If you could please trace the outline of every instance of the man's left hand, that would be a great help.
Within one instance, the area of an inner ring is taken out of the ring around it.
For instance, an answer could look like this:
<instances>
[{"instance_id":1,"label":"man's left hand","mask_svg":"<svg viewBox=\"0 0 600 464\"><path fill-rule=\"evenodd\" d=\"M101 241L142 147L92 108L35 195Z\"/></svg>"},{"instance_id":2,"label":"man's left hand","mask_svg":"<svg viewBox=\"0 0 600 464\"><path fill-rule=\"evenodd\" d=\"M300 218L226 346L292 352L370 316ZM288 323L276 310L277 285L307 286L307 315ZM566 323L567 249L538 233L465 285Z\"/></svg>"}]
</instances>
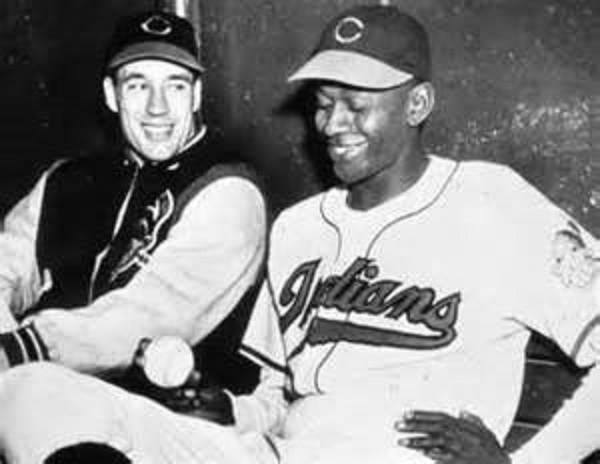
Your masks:
<instances>
[{"instance_id":1,"label":"man's left hand","mask_svg":"<svg viewBox=\"0 0 600 464\"><path fill-rule=\"evenodd\" d=\"M452 464L510 464L510 459L507 452L502 447L495 436L485 425L479 417L465 412L456 417L441 412L429 411L411 411L395 424L395 428L400 432L411 434L412 436L400 438L398 444L423 453L437 463Z\"/></svg>"}]
</instances>

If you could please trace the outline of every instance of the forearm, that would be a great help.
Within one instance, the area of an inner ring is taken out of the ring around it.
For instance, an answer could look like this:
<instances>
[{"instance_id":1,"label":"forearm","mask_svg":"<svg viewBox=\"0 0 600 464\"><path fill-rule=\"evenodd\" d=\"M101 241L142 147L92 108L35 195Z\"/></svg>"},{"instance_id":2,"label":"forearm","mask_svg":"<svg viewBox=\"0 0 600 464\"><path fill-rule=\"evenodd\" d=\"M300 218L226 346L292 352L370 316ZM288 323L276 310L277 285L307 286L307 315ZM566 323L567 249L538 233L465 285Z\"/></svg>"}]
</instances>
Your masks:
<instances>
[{"instance_id":1,"label":"forearm","mask_svg":"<svg viewBox=\"0 0 600 464\"><path fill-rule=\"evenodd\" d=\"M110 292L87 307L68 311L60 310L45 310L33 319L49 349L53 360L82 371L93 372L129 366L139 341L143 338L153 338L163 335L176 335L193 344L210 332L226 317L245 289L249 286L254 275L250 273L236 280L236 285L224 291L200 285L192 292L173 286L154 277L146 276L126 289ZM201 290L206 290L206 294L200 295Z\"/></svg>"},{"instance_id":2,"label":"forearm","mask_svg":"<svg viewBox=\"0 0 600 464\"><path fill-rule=\"evenodd\" d=\"M18 324L10 308L9 304L5 303L5 300L0 296L0 331L8 331L13 330L17 328ZM10 300L7 297L6 300Z\"/></svg>"},{"instance_id":3,"label":"forearm","mask_svg":"<svg viewBox=\"0 0 600 464\"><path fill-rule=\"evenodd\" d=\"M512 464L572 464L579 461L600 447L600 430L597 426L600 422L600 409L596 406L600 404L600 369L596 367L590 371L571 399L567 401L546 426L528 442L512 455Z\"/></svg>"},{"instance_id":4,"label":"forearm","mask_svg":"<svg viewBox=\"0 0 600 464\"><path fill-rule=\"evenodd\" d=\"M88 306L69 311L47 310L36 316L34 320L55 361L84 372L95 372L129 365L140 338L153 338L162 335L177 335L193 345L211 332L235 306L246 290L254 283L262 260L264 245L264 211L261 196L255 188L233 183L231 198L224 204L215 200L227 195L229 182L220 189L209 190L207 196L193 199L185 209L181 219L170 231L166 240L157 247L150 260L125 287L107 293ZM240 212L231 206L229 202L240 207Z\"/></svg>"}]
</instances>

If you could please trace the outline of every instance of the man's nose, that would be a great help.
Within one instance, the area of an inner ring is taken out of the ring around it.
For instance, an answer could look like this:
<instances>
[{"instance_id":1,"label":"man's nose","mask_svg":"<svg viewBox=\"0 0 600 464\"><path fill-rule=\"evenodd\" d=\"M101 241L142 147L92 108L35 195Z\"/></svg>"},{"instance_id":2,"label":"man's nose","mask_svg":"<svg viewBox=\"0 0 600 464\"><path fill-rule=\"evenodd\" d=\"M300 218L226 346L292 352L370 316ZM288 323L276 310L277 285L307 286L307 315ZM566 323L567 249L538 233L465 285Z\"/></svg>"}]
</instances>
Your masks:
<instances>
[{"instance_id":1,"label":"man's nose","mask_svg":"<svg viewBox=\"0 0 600 464\"><path fill-rule=\"evenodd\" d=\"M162 89L157 88L153 88L150 93L147 105L147 112L152 115L159 115L164 114L168 112L168 105L166 97Z\"/></svg>"},{"instance_id":2,"label":"man's nose","mask_svg":"<svg viewBox=\"0 0 600 464\"><path fill-rule=\"evenodd\" d=\"M331 109L327 115L327 118L323 127L323 133L328 137L330 137L343 132L349 127L349 112L340 105L334 105Z\"/></svg>"}]
</instances>

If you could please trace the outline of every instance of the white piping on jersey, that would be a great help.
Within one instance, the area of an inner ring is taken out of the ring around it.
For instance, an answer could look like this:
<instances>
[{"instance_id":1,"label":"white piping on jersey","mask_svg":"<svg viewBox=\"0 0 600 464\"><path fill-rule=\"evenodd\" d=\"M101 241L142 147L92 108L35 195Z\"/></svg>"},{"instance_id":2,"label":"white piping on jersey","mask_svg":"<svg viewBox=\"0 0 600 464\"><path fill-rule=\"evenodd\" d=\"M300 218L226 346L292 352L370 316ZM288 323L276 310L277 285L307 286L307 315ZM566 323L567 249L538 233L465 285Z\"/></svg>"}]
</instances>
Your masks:
<instances>
[{"instance_id":1,"label":"white piping on jersey","mask_svg":"<svg viewBox=\"0 0 600 464\"><path fill-rule=\"evenodd\" d=\"M137 163L125 198L119 211L112 233L111 238L103 249L96 257L92 274L88 290L88 304L93 301L93 291L95 282L100 266L108 251L121 226L135 187L139 175L140 167Z\"/></svg>"},{"instance_id":2,"label":"white piping on jersey","mask_svg":"<svg viewBox=\"0 0 600 464\"><path fill-rule=\"evenodd\" d=\"M400 222L418 215L433 206L441 197L447 188L457 172L460 166L460 162L454 162L454 165L449 173L444 173L446 177L432 197L424 204L416 209L401 215L393 219L382 227L373 237L366 249L365 254L365 258L369 257L375 244L385 232L389 230ZM338 224L327 216L325 205L327 195L324 195L320 204L320 212L323 220L333 228L338 236L336 256L334 262L338 260L341 255L343 235ZM319 378L321 370L325 365L335 350L340 341L333 343L329 350L322 358L315 369L314 378L314 388L320 393L324 393L319 386ZM352 315L349 311L345 316L344 321L348 321ZM431 162L428 168L431 169ZM316 309L318 315L319 308Z\"/></svg>"},{"instance_id":3,"label":"white piping on jersey","mask_svg":"<svg viewBox=\"0 0 600 464\"><path fill-rule=\"evenodd\" d=\"M324 195L320 203L319 208L321 216L325 223L329 224L334 230L338 238L337 243L337 247L334 262L337 262L341 254L343 237L340 229L336 223L328 217L325 211L326 194Z\"/></svg>"},{"instance_id":4,"label":"white piping on jersey","mask_svg":"<svg viewBox=\"0 0 600 464\"><path fill-rule=\"evenodd\" d=\"M445 181L435 196L427 203L420 208L397 218L390 222L380 229L368 246L364 257L369 257L374 245L386 231L400 222L415 216L430 208L443 194L461 165L457 162Z\"/></svg>"},{"instance_id":5,"label":"white piping on jersey","mask_svg":"<svg viewBox=\"0 0 600 464\"><path fill-rule=\"evenodd\" d=\"M446 190L451 181L454 177L460 166L460 162L437 158L430 155L431 160L430 165L421 178L414 186L418 186L423 179L434 167L432 167L433 163L439 163L441 162L453 164L452 169L438 173L445 177L434 183L435 190L427 195L429 197L424 204L415 209L393 218L380 229L373 237L366 250L368 257L375 243L380 239L384 232L403 220L416 216L433 206ZM331 218L327 210L328 195L326 192L321 199L319 207L319 211L324 222L330 225L335 231L338 237L336 256L334 262L338 260L341 253L343 236L342 232L335 219Z\"/></svg>"},{"instance_id":6,"label":"white piping on jersey","mask_svg":"<svg viewBox=\"0 0 600 464\"><path fill-rule=\"evenodd\" d=\"M590 339L590 334L595 330L599 330L600 324L600 316L596 316L586 325L579 336L575 341L572 348L569 353L572 359L577 359L582 349L584 342L589 341Z\"/></svg>"}]
</instances>

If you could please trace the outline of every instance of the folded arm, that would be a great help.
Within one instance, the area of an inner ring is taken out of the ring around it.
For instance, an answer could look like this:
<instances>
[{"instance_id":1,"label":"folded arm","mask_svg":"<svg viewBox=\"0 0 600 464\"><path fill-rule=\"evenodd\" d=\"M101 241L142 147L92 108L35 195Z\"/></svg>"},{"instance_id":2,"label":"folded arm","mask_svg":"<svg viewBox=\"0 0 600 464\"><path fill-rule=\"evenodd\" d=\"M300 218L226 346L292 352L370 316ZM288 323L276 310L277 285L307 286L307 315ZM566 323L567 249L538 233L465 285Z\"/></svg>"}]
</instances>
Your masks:
<instances>
[{"instance_id":1,"label":"folded arm","mask_svg":"<svg viewBox=\"0 0 600 464\"><path fill-rule=\"evenodd\" d=\"M180 336L192 344L198 342L226 317L244 293L254 282L263 257L265 237L265 208L261 194L253 184L243 178L227 177L218 180L204 189L187 204L179 221L172 227L166 240L158 246L147 265L142 268L125 287L107 293L87 306L68 311L59 308L45 310L32 319L47 346L51 359L81 371L94 372L128 365L141 338L169 334Z\"/></svg>"}]
</instances>

